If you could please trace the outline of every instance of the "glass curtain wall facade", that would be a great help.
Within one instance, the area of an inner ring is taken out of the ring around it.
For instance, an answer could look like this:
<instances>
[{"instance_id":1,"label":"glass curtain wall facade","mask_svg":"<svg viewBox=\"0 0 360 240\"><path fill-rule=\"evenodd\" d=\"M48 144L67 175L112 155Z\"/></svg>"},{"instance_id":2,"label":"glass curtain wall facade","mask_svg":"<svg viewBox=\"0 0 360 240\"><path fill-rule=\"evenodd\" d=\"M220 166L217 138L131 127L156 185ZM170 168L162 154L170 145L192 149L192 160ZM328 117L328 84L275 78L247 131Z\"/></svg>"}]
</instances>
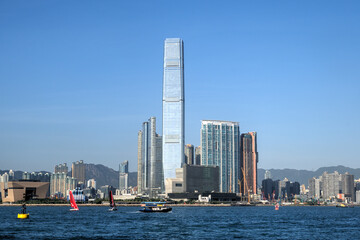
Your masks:
<instances>
[{"instance_id":1,"label":"glass curtain wall facade","mask_svg":"<svg viewBox=\"0 0 360 240\"><path fill-rule=\"evenodd\" d=\"M176 178L175 169L180 167L184 162L184 68L183 45L183 41L178 38L169 38L165 40L164 53L164 64L163 87L163 144L162 148L163 154L163 159L164 179L169 178Z\"/></svg>"},{"instance_id":2,"label":"glass curtain wall facade","mask_svg":"<svg viewBox=\"0 0 360 240\"><path fill-rule=\"evenodd\" d=\"M129 176L128 165L129 165L128 161L125 161L119 165L119 189L120 191L129 189L128 188L128 180Z\"/></svg>"},{"instance_id":3,"label":"glass curtain wall facade","mask_svg":"<svg viewBox=\"0 0 360 240\"><path fill-rule=\"evenodd\" d=\"M139 193L150 193L154 191L157 192L163 192L163 176L162 153L162 137L156 133L156 117L151 117L148 122L144 122L143 125L142 131L139 132L138 137L138 144L140 144L137 149L142 149L138 153L138 157L142 160L138 159L138 171L141 175L138 179L138 189Z\"/></svg>"},{"instance_id":4,"label":"glass curtain wall facade","mask_svg":"<svg viewBox=\"0 0 360 240\"><path fill-rule=\"evenodd\" d=\"M239 187L238 183L240 166L240 131L238 122L222 121L215 121L203 120L201 126L201 165L210 166L220 166L220 192L232 192L239 193Z\"/></svg>"}]
</instances>

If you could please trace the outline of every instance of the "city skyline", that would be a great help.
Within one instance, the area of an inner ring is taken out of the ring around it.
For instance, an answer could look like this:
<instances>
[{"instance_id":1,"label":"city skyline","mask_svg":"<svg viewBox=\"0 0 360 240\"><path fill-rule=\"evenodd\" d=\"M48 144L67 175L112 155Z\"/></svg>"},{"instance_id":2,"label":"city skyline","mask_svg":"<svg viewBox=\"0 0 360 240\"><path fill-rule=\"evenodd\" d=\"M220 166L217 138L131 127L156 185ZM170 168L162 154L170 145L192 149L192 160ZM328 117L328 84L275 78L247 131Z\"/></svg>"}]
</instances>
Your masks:
<instances>
[{"instance_id":1,"label":"city skyline","mask_svg":"<svg viewBox=\"0 0 360 240\"><path fill-rule=\"evenodd\" d=\"M199 130L203 119L227 119L239 122L243 132L257 131L259 135L258 147L261 157L258 167L266 169L277 168L312 169L340 164L357 168L359 155L357 148L360 142L359 109L360 96L358 43L360 39L358 2L354 1L349 4L326 2L308 3L285 2L278 4L264 2L260 4L231 2L227 5L192 3L187 2L175 7L174 3L119 3L112 1L102 4L85 5L73 2L70 7L54 2L44 4L23 1L21 5L11 2L0 2L0 52L0 97L0 169L35 171L40 170L52 171L55 164L82 160L91 163L98 163L117 169L119 163L129 159L129 171L134 172L137 168L137 132L144 119L155 116L161 129L161 98L163 63L162 50L164 39L178 36L186 42L186 121L185 144L200 145Z\"/></svg>"}]
</instances>

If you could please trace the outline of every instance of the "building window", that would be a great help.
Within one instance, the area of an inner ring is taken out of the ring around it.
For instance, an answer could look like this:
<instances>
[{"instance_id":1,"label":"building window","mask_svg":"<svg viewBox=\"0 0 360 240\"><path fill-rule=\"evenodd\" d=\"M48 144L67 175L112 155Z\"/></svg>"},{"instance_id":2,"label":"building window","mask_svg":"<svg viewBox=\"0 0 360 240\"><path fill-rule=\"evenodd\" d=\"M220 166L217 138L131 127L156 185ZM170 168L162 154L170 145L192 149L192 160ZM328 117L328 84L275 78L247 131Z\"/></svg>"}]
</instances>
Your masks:
<instances>
[{"instance_id":1,"label":"building window","mask_svg":"<svg viewBox=\"0 0 360 240\"><path fill-rule=\"evenodd\" d=\"M175 186L178 187L182 187L182 183L176 183Z\"/></svg>"}]
</instances>

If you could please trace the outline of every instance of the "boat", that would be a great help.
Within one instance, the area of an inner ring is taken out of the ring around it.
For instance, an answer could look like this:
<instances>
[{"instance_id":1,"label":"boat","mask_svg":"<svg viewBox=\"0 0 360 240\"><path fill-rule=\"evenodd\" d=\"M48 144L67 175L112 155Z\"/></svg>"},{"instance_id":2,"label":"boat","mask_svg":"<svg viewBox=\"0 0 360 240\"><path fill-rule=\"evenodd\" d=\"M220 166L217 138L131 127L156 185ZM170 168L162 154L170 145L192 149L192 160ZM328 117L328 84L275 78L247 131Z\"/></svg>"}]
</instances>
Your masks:
<instances>
[{"instance_id":1,"label":"boat","mask_svg":"<svg viewBox=\"0 0 360 240\"><path fill-rule=\"evenodd\" d=\"M69 194L70 202L72 209L71 207L70 211L78 211L79 209L77 205L73 195L71 190L70 192L69 190Z\"/></svg>"},{"instance_id":2,"label":"boat","mask_svg":"<svg viewBox=\"0 0 360 240\"><path fill-rule=\"evenodd\" d=\"M116 205L114 201L112 191L109 191L110 201L110 207L109 211L116 211L117 209Z\"/></svg>"},{"instance_id":3,"label":"boat","mask_svg":"<svg viewBox=\"0 0 360 240\"><path fill-rule=\"evenodd\" d=\"M24 203L22 206L21 213L18 213L17 218L20 219L25 219L29 218L29 213L26 213L26 206Z\"/></svg>"},{"instance_id":4,"label":"boat","mask_svg":"<svg viewBox=\"0 0 360 240\"><path fill-rule=\"evenodd\" d=\"M145 212L168 212L172 210L172 208L166 206L166 202L145 202L141 204L142 205L140 206L144 208L138 211Z\"/></svg>"},{"instance_id":5,"label":"boat","mask_svg":"<svg viewBox=\"0 0 360 240\"><path fill-rule=\"evenodd\" d=\"M345 208L354 208L354 205L341 203L339 204L337 204L336 207Z\"/></svg>"},{"instance_id":6,"label":"boat","mask_svg":"<svg viewBox=\"0 0 360 240\"><path fill-rule=\"evenodd\" d=\"M231 205L232 206L246 207L249 206L256 206L256 205L255 203L245 202L232 202Z\"/></svg>"}]
</instances>

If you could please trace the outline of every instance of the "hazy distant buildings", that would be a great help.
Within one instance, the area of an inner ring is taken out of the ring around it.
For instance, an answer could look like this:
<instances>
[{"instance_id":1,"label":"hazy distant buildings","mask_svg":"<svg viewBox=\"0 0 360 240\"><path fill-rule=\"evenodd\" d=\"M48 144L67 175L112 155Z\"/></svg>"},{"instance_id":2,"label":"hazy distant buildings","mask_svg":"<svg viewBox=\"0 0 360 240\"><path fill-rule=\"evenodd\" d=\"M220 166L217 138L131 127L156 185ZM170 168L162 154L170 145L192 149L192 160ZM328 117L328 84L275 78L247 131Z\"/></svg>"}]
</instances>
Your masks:
<instances>
[{"instance_id":1,"label":"hazy distant buildings","mask_svg":"<svg viewBox=\"0 0 360 240\"><path fill-rule=\"evenodd\" d=\"M195 165L194 154L194 146L190 144L186 144L188 145L185 145L185 164L194 165Z\"/></svg>"},{"instance_id":2,"label":"hazy distant buildings","mask_svg":"<svg viewBox=\"0 0 360 240\"><path fill-rule=\"evenodd\" d=\"M184 123L184 66L183 41L178 38L168 38L165 40L164 53L164 63L163 86L163 133L162 156L164 160L163 164L164 174L164 178L173 178L176 176L175 169L180 167L184 162L184 140L185 138Z\"/></svg>"},{"instance_id":3,"label":"hazy distant buildings","mask_svg":"<svg viewBox=\"0 0 360 240\"><path fill-rule=\"evenodd\" d=\"M127 161L125 161L119 165L119 188L120 192L129 188L128 184L129 178L129 169L128 171L129 162Z\"/></svg>"},{"instance_id":4,"label":"hazy distant buildings","mask_svg":"<svg viewBox=\"0 0 360 240\"><path fill-rule=\"evenodd\" d=\"M97 189L96 188L96 180L94 179L89 179L87 182L87 183L86 187L89 188Z\"/></svg>"},{"instance_id":5,"label":"hazy distant buildings","mask_svg":"<svg viewBox=\"0 0 360 240\"><path fill-rule=\"evenodd\" d=\"M257 142L257 132L250 132L248 133L241 134L241 157L240 175L241 175L240 179L242 186L242 193L246 195L249 190L251 194L257 194L257 165L258 161Z\"/></svg>"},{"instance_id":6,"label":"hazy distant buildings","mask_svg":"<svg viewBox=\"0 0 360 240\"><path fill-rule=\"evenodd\" d=\"M271 172L268 170L266 170L264 175L264 179L271 179L272 177L271 176Z\"/></svg>"},{"instance_id":7,"label":"hazy distant buildings","mask_svg":"<svg viewBox=\"0 0 360 240\"><path fill-rule=\"evenodd\" d=\"M68 167L66 163L64 163L62 164L56 165L55 168L54 173L66 173L67 175L68 171Z\"/></svg>"},{"instance_id":8,"label":"hazy distant buildings","mask_svg":"<svg viewBox=\"0 0 360 240\"><path fill-rule=\"evenodd\" d=\"M163 192L164 184L162 158L162 137L156 133L156 117L151 117L148 121L143 123L142 129L138 135L138 193L145 193L149 194L155 191L158 193Z\"/></svg>"},{"instance_id":9,"label":"hazy distant buildings","mask_svg":"<svg viewBox=\"0 0 360 240\"><path fill-rule=\"evenodd\" d=\"M79 183L84 184L85 184L85 165L83 161L84 160L80 160L72 163L72 177L77 179Z\"/></svg>"},{"instance_id":10,"label":"hazy distant buildings","mask_svg":"<svg viewBox=\"0 0 360 240\"><path fill-rule=\"evenodd\" d=\"M69 190L72 190L76 188L77 184L77 179L73 177L70 177L64 172L60 173L55 173L51 174L50 179L50 193L51 197L56 198L63 198L67 196Z\"/></svg>"},{"instance_id":11,"label":"hazy distant buildings","mask_svg":"<svg viewBox=\"0 0 360 240\"><path fill-rule=\"evenodd\" d=\"M201 146L199 146L195 148L195 165L201 165Z\"/></svg>"},{"instance_id":12,"label":"hazy distant buildings","mask_svg":"<svg viewBox=\"0 0 360 240\"><path fill-rule=\"evenodd\" d=\"M210 120L203 120L201 123L201 165L210 166L219 166L220 170L220 192L239 192L238 180L240 177L240 152L239 154L240 146L240 136L239 123L237 122Z\"/></svg>"}]
</instances>

